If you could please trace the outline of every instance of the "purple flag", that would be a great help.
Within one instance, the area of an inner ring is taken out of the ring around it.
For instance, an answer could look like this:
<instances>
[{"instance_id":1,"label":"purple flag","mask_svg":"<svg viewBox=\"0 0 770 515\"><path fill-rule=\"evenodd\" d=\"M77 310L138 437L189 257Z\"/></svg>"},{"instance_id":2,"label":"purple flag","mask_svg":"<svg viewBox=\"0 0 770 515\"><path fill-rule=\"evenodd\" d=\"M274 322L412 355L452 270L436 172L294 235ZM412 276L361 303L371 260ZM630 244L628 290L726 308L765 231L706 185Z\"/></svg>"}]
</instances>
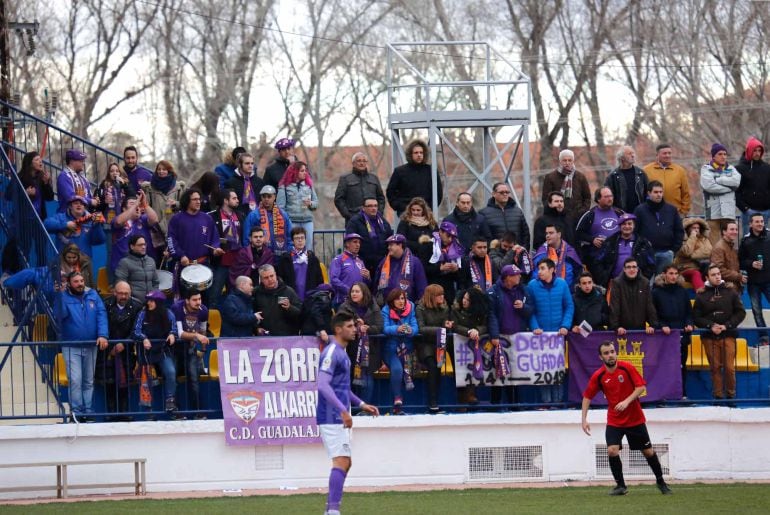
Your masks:
<instances>
[{"instance_id":1,"label":"purple flag","mask_svg":"<svg viewBox=\"0 0 770 515\"><path fill-rule=\"evenodd\" d=\"M317 390L316 382L320 352L316 337L293 337L220 339L217 345L220 358L220 384L226 443L230 445L278 445L315 443L321 441L316 421Z\"/></svg>"},{"instance_id":2,"label":"purple flag","mask_svg":"<svg viewBox=\"0 0 770 515\"><path fill-rule=\"evenodd\" d=\"M680 354L680 331L672 330L670 336L657 331L651 336L642 331L629 331L624 337L619 337L613 332L594 332L586 337L570 332L568 344L569 368L569 401L579 403L582 399L582 394L592 374L603 365L598 352L599 345L604 341L611 341L615 343L618 354L618 360L632 363L647 383L646 390L640 398L641 403L669 399L680 399L682 395ZM594 403L606 404L606 398L601 393L594 398Z\"/></svg>"}]
</instances>

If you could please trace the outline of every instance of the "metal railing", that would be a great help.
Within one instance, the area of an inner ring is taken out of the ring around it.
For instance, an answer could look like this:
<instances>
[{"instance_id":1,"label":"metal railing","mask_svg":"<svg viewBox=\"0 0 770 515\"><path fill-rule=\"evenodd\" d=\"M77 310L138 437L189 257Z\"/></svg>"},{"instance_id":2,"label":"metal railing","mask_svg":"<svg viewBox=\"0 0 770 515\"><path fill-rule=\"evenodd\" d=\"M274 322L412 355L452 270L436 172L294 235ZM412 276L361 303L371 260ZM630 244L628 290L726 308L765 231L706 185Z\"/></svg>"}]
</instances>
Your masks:
<instances>
[{"instance_id":1,"label":"metal railing","mask_svg":"<svg viewBox=\"0 0 770 515\"><path fill-rule=\"evenodd\" d=\"M314 230L313 237L312 248L321 263L328 267L335 256L341 253L343 248L344 230Z\"/></svg>"},{"instance_id":2,"label":"metal railing","mask_svg":"<svg viewBox=\"0 0 770 515\"><path fill-rule=\"evenodd\" d=\"M15 419L68 418L68 383L61 343L43 342L31 342L18 344L0 344L0 419ZM163 390L165 379L160 366L149 379L153 407L140 407L141 370L136 351L137 343L124 339L125 349L120 359L110 358L106 351L98 351L102 356L95 369L94 413L89 415L101 420L138 420L166 418ZM711 399L711 381L706 356L694 347L689 354L687 382L688 399L657 401L654 405L663 406L716 405L769 406L768 382L769 374L767 351L752 341L760 329L746 328L740 330L740 336L750 341L740 346L736 355L737 399ZM204 369L199 377L198 406L193 400L188 372L189 353L175 359L175 397L178 410L175 415L190 418L196 416L221 417L222 413L218 382L219 366L211 358L217 339L212 338L201 363ZM568 402L544 403L538 400L537 387L517 388L516 402L490 403L491 387L476 387L475 393L480 402L472 405L465 403L462 392L455 387L455 374L466 374L464 370L444 368L440 373L439 405L448 412L472 412L526 410L545 407L556 408L575 408L577 404ZM392 405L388 370L379 363L371 366L367 375L371 378L367 401L377 404L386 412ZM414 368L415 390L405 393L404 412L416 414L426 412L428 404L427 373L423 364ZM381 346L385 335L370 335L370 344ZM23 359L34 359L38 365L31 371L23 367ZM565 398L568 384L563 384Z\"/></svg>"},{"instance_id":3,"label":"metal railing","mask_svg":"<svg viewBox=\"0 0 770 515\"><path fill-rule=\"evenodd\" d=\"M3 142L6 147L14 151L7 150L13 163L20 163L24 153L31 151L36 151L43 154L47 164L50 168L54 183L65 162L66 151L73 148L80 150L86 154L86 175L92 184L99 184L106 176L109 163L122 161L122 156L106 149L80 136L74 134L30 113L24 111L13 105L0 101L0 106L8 109L9 115L3 122L7 130L8 140Z\"/></svg>"}]
</instances>

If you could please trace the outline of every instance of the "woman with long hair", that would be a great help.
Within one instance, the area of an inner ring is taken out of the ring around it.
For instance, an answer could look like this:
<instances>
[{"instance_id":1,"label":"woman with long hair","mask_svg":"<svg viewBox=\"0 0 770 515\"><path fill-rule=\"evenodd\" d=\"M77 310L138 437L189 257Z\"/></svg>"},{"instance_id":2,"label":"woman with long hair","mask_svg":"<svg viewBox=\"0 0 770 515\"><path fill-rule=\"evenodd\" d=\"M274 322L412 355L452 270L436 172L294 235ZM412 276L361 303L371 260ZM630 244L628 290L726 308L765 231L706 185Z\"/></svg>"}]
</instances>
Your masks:
<instances>
[{"instance_id":1,"label":"woman with long hair","mask_svg":"<svg viewBox=\"0 0 770 515\"><path fill-rule=\"evenodd\" d=\"M313 213L318 207L318 199L313 186L313 181L306 163L299 161L290 164L278 184L277 201L278 206L286 211L294 227L303 227L307 233L307 240L309 247L313 248Z\"/></svg>"},{"instance_id":2,"label":"woman with long hair","mask_svg":"<svg viewBox=\"0 0 770 515\"><path fill-rule=\"evenodd\" d=\"M99 199L99 209L103 214L107 223L111 223L114 218L121 214L125 199L136 194L124 169L113 161L108 167L107 173L105 178L96 189L95 194Z\"/></svg>"},{"instance_id":3,"label":"woman with long hair","mask_svg":"<svg viewBox=\"0 0 770 515\"><path fill-rule=\"evenodd\" d=\"M134 340L137 345L137 353L140 370L144 368L149 379L150 375L146 368L154 368L162 373L164 380L164 409L172 418L177 409L175 400L176 384L176 368L174 358L173 346L178 336L176 320L173 312L165 307L166 296L161 290L153 290L147 294L145 306L137 317L134 329ZM151 394L149 401L144 396L145 392L140 392L140 405L152 409Z\"/></svg>"},{"instance_id":4,"label":"woman with long hair","mask_svg":"<svg viewBox=\"0 0 770 515\"><path fill-rule=\"evenodd\" d=\"M93 279L92 262L89 256L80 251L79 247L74 243L70 243L61 251L59 259L59 264L62 280L62 285L66 287L66 277L71 273L76 271L81 273L84 278L85 286L93 289L95 285Z\"/></svg>"},{"instance_id":5,"label":"woman with long hair","mask_svg":"<svg viewBox=\"0 0 770 515\"><path fill-rule=\"evenodd\" d=\"M405 236L407 241L407 246L421 261L424 267L428 266L430 258L432 254L432 233L438 229L438 223L435 219L431 210L424 199L420 197L416 197L410 201L400 219L396 232Z\"/></svg>"},{"instance_id":6,"label":"woman with long hair","mask_svg":"<svg viewBox=\"0 0 770 515\"><path fill-rule=\"evenodd\" d=\"M419 331L417 323L414 304L407 299L406 292L399 288L395 288L387 295L385 305L382 309L382 316L384 324L383 332L386 336L384 347L384 359L390 371L390 385L393 398L393 415L402 415L403 397L404 386L407 391L414 389L413 378L413 338Z\"/></svg>"},{"instance_id":7,"label":"woman with long hair","mask_svg":"<svg viewBox=\"0 0 770 515\"><path fill-rule=\"evenodd\" d=\"M454 333L468 338L470 342L479 341L482 335L487 334L489 315L489 302L486 293L476 288L465 289L457 293L457 299L451 314L453 322L452 328ZM470 404L478 403L474 386L470 385L460 389L458 401Z\"/></svg>"},{"instance_id":8,"label":"woman with long hair","mask_svg":"<svg viewBox=\"0 0 770 515\"><path fill-rule=\"evenodd\" d=\"M219 176L213 172L205 172L197 181L190 186L190 189L198 189L201 193L201 211L208 213L220 208L222 204Z\"/></svg>"},{"instance_id":9,"label":"woman with long hair","mask_svg":"<svg viewBox=\"0 0 770 515\"><path fill-rule=\"evenodd\" d=\"M166 237L169 219L179 210L180 199L185 187L185 182L177 180L177 175L172 163L166 160L162 160L157 163L151 181L143 186L149 204L158 216L158 224L154 226L151 231L152 243L157 255L161 255L166 246Z\"/></svg>"},{"instance_id":10,"label":"woman with long hair","mask_svg":"<svg viewBox=\"0 0 770 515\"><path fill-rule=\"evenodd\" d=\"M20 171L18 175L24 189L41 221L45 221L47 214L46 202L54 200L54 193L50 171L45 169L42 157L38 152L28 152L23 157ZM27 216L22 217L18 212L20 222L18 229L20 247L31 263L30 251L33 245L33 232L30 228L36 223L34 215L30 211ZM46 266L48 262L46 252L48 248L39 241L35 244L37 260L36 266ZM14 191L9 188L7 193Z\"/></svg>"},{"instance_id":11,"label":"woman with long hair","mask_svg":"<svg viewBox=\"0 0 770 515\"><path fill-rule=\"evenodd\" d=\"M383 322L381 310L374 300L370 290L364 282L355 282L350 288L346 300L337 308L337 313L348 313L355 317L357 333L358 337L356 341L347 345L346 350L351 360L352 368L351 376L354 389L361 398L371 398L373 391L373 373L379 369L382 359L381 342L379 338L370 338L371 335L380 335L383 330Z\"/></svg>"},{"instance_id":12,"label":"woman with long hair","mask_svg":"<svg viewBox=\"0 0 770 515\"><path fill-rule=\"evenodd\" d=\"M428 381L427 385L429 413L439 413L438 397L440 382L440 368L446 358L446 350L453 323L450 319L450 308L444 296L444 289L439 285L431 284L426 287L422 298L416 309L416 316L421 337L416 343L417 357L428 372Z\"/></svg>"}]
</instances>

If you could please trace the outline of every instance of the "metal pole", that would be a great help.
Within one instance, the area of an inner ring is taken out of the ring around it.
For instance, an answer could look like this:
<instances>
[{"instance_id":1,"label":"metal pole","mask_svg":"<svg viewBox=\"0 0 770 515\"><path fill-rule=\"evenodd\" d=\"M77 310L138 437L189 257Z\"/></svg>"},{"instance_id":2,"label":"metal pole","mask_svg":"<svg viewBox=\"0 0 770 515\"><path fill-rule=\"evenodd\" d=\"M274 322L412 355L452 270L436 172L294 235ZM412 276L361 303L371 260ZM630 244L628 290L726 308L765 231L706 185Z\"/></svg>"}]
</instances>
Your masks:
<instances>
[{"instance_id":1,"label":"metal pole","mask_svg":"<svg viewBox=\"0 0 770 515\"><path fill-rule=\"evenodd\" d=\"M0 0L0 99L6 104L10 98L10 81L9 58L9 46L8 23L5 0ZM0 110L3 120L3 126L2 133L3 141L8 141L8 128L7 124L9 116L9 108L4 104Z\"/></svg>"}]
</instances>

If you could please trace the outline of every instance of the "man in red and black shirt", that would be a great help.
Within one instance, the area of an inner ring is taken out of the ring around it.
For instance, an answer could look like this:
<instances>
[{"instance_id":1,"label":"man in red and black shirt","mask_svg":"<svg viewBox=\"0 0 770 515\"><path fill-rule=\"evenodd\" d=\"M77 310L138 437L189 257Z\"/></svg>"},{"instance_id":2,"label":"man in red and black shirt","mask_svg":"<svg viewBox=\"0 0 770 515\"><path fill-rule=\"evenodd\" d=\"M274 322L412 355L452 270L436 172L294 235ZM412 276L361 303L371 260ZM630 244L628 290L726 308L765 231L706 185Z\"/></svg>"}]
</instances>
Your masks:
<instances>
[{"instance_id":1,"label":"man in red and black shirt","mask_svg":"<svg viewBox=\"0 0 770 515\"><path fill-rule=\"evenodd\" d=\"M643 393L646 383L631 363L617 360L616 350L612 341L605 341L600 345L598 350L604 366L592 375L583 394L582 409L582 429L590 437L590 426L587 420L588 409L594 396L601 390L608 400L608 411L606 431L605 435L610 468L617 485L609 495L625 495L627 491L623 476L621 459L619 455L622 447L622 439L625 434L631 450L641 450L656 478L658 488L664 495L672 493L663 478L660 462L652 446L645 422L646 420L638 398Z\"/></svg>"}]
</instances>

